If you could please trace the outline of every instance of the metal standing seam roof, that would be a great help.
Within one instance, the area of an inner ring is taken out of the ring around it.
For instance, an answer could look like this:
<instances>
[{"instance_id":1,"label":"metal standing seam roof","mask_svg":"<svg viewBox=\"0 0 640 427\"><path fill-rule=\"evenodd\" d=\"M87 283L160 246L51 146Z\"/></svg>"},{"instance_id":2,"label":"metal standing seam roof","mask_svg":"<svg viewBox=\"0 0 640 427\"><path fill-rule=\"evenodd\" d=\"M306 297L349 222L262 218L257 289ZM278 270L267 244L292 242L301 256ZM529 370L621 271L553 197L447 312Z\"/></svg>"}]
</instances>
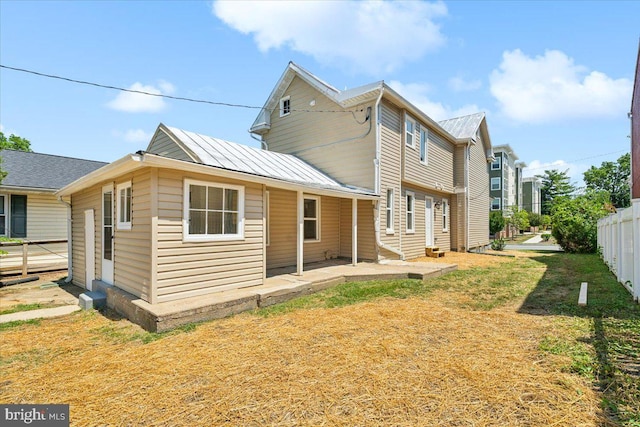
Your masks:
<instances>
[{"instance_id":1,"label":"metal standing seam roof","mask_svg":"<svg viewBox=\"0 0 640 427\"><path fill-rule=\"evenodd\" d=\"M31 152L8 150L0 150L0 157L2 161L1 168L8 173L0 185L0 188L7 187L34 189L41 189L45 191L57 190L89 173L107 165L107 163L95 161Z\"/></svg>"},{"instance_id":2,"label":"metal standing seam roof","mask_svg":"<svg viewBox=\"0 0 640 427\"><path fill-rule=\"evenodd\" d=\"M485 116L485 113L481 112L465 116L439 121L438 124L453 136L458 139L467 139L475 137L475 135L481 123Z\"/></svg>"},{"instance_id":3,"label":"metal standing seam roof","mask_svg":"<svg viewBox=\"0 0 640 427\"><path fill-rule=\"evenodd\" d=\"M340 190L358 194L374 194L369 190L344 185L300 159L292 155L263 150L184 130L166 126L175 138L198 157L200 163L211 166L280 180L288 182L301 184L311 187Z\"/></svg>"}]
</instances>

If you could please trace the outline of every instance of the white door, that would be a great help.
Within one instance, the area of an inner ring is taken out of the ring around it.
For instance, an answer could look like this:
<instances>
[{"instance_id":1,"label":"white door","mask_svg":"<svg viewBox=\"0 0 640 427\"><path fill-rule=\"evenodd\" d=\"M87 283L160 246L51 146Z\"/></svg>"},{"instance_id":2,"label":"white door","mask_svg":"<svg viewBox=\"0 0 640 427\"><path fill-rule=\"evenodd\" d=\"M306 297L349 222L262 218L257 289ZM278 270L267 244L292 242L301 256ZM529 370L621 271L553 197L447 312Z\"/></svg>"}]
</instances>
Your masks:
<instances>
[{"instance_id":1,"label":"white door","mask_svg":"<svg viewBox=\"0 0 640 427\"><path fill-rule=\"evenodd\" d=\"M426 247L434 246L433 216L433 199L426 197L425 200L425 243Z\"/></svg>"},{"instance_id":2,"label":"white door","mask_svg":"<svg viewBox=\"0 0 640 427\"><path fill-rule=\"evenodd\" d=\"M113 241L113 218L114 210L113 205L114 201L113 196L113 186L104 186L102 194L102 259L101 278L102 282L109 284L113 284L113 274L114 270L113 259L113 250L114 246Z\"/></svg>"},{"instance_id":3,"label":"white door","mask_svg":"<svg viewBox=\"0 0 640 427\"><path fill-rule=\"evenodd\" d=\"M85 211L85 230L84 234L85 240L85 286L90 292L92 289L92 283L95 278L95 232L94 209L89 209Z\"/></svg>"}]
</instances>

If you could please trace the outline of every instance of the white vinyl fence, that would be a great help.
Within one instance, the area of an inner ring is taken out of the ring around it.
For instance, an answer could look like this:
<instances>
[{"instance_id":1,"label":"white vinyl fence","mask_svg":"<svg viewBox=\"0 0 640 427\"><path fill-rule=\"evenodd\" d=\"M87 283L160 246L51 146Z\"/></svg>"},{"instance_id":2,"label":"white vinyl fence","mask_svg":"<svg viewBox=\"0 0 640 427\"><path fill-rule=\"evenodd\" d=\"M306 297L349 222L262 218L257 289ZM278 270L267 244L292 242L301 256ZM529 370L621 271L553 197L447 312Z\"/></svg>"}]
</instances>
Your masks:
<instances>
[{"instance_id":1,"label":"white vinyl fence","mask_svg":"<svg viewBox=\"0 0 640 427\"><path fill-rule=\"evenodd\" d=\"M636 301L640 302L640 199L633 200L632 206L603 218L598 221L598 245L602 251L602 258L617 278L631 293Z\"/></svg>"}]
</instances>

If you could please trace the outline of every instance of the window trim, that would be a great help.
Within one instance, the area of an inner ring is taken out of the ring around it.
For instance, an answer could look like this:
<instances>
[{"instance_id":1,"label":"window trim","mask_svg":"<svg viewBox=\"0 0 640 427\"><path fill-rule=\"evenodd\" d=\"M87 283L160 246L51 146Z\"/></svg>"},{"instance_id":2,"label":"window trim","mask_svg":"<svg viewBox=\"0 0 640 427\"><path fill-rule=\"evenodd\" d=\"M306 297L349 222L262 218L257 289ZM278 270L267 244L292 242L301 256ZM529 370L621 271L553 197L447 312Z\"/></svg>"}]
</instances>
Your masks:
<instances>
[{"instance_id":1,"label":"window trim","mask_svg":"<svg viewBox=\"0 0 640 427\"><path fill-rule=\"evenodd\" d=\"M500 170L502 165L502 157L500 156L496 156L495 159L495 161L491 163L491 170ZM495 166L497 167L494 167Z\"/></svg>"},{"instance_id":2,"label":"window trim","mask_svg":"<svg viewBox=\"0 0 640 427\"><path fill-rule=\"evenodd\" d=\"M229 241L235 241L244 240L245 212L244 208L245 202L245 186L217 182L188 179L184 179L183 190L183 215L182 219L183 233L183 242L206 242ZM218 235L210 234L189 234L189 213L190 209L189 188L192 185L220 188L234 190L238 191L238 232L234 234L222 234Z\"/></svg>"},{"instance_id":3,"label":"window trim","mask_svg":"<svg viewBox=\"0 0 640 427\"><path fill-rule=\"evenodd\" d=\"M404 129L405 145L412 148L415 148L415 136L416 124L416 120L411 117L407 114L405 116ZM411 122L413 128L411 133L409 133L407 123ZM411 135L411 144L408 143L409 137L408 139L408 135Z\"/></svg>"},{"instance_id":4,"label":"window trim","mask_svg":"<svg viewBox=\"0 0 640 427\"><path fill-rule=\"evenodd\" d=\"M116 211L116 230L132 230L133 202L132 181L127 181L116 185L115 199ZM122 221L121 210L122 206L121 195L121 191L129 189L129 204L128 221Z\"/></svg>"},{"instance_id":5,"label":"window trim","mask_svg":"<svg viewBox=\"0 0 640 427\"><path fill-rule=\"evenodd\" d=\"M411 191L406 191L405 198L406 207L405 205L406 219L406 232L409 234L415 234L415 193ZM411 197L411 206L409 206L409 197ZM409 214L411 214L411 223L409 220Z\"/></svg>"},{"instance_id":6,"label":"window trim","mask_svg":"<svg viewBox=\"0 0 640 427\"><path fill-rule=\"evenodd\" d=\"M450 217L449 206L449 200L447 199L442 199L441 203L442 215L442 231L444 232L448 232L449 230L449 221Z\"/></svg>"},{"instance_id":7,"label":"window trim","mask_svg":"<svg viewBox=\"0 0 640 427\"><path fill-rule=\"evenodd\" d=\"M303 234L304 232L304 222L308 220L312 220L316 221L316 239L307 239L303 237L304 243L315 243L321 241L321 197L313 195L308 195L304 194L303 197L303 209L304 207L304 200L316 200L316 218L308 218L304 216L304 210L303 213Z\"/></svg>"},{"instance_id":8,"label":"window trim","mask_svg":"<svg viewBox=\"0 0 640 427\"><path fill-rule=\"evenodd\" d=\"M394 217L394 213L395 193L393 188L387 188L386 209L386 234L391 235L395 233L394 228L395 224L394 223L395 218ZM387 227L390 223L391 227Z\"/></svg>"},{"instance_id":9,"label":"window trim","mask_svg":"<svg viewBox=\"0 0 640 427\"><path fill-rule=\"evenodd\" d=\"M491 191L497 191L502 189L501 187L502 178L500 177L491 177ZM497 188L494 188L494 180L498 181L497 182Z\"/></svg>"},{"instance_id":10,"label":"window trim","mask_svg":"<svg viewBox=\"0 0 640 427\"><path fill-rule=\"evenodd\" d=\"M285 96L287 97L282 97L279 102L279 115L280 117L284 117L290 115L291 111L291 105L290 96ZM285 102L288 104L286 110L285 107Z\"/></svg>"},{"instance_id":11,"label":"window trim","mask_svg":"<svg viewBox=\"0 0 640 427\"><path fill-rule=\"evenodd\" d=\"M492 201L491 202L491 211L500 211L501 209L501 202L502 198L500 197L493 197ZM494 208L494 203L497 199L498 201L498 207L496 208Z\"/></svg>"},{"instance_id":12,"label":"window trim","mask_svg":"<svg viewBox=\"0 0 640 427\"><path fill-rule=\"evenodd\" d=\"M0 233L0 236L8 236L10 231L9 232L9 227L8 204L9 194L0 194L0 198L1 196L3 198L3 202L1 203L2 211L4 213L0 213L0 217L4 217L5 221L4 225L5 229L5 230L4 234Z\"/></svg>"},{"instance_id":13,"label":"window trim","mask_svg":"<svg viewBox=\"0 0 640 427\"><path fill-rule=\"evenodd\" d=\"M428 165L428 136L429 132L427 127L421 126L419 136L420 134L420 162L424 165ZM424 135L424 140L422 139Z\"/></svg>"}]
</instances>

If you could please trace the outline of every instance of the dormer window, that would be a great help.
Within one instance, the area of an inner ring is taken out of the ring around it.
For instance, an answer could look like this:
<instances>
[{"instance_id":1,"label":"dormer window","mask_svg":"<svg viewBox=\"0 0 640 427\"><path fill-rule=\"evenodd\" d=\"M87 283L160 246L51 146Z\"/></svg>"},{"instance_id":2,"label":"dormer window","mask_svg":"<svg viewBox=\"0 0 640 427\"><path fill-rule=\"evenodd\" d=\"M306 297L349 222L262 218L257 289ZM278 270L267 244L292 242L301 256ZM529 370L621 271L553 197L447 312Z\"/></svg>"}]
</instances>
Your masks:
<instances>
[{"instance_id":1,"label":"dormer window","mask_svg":"<svg viewBox=\"0 0 640 427\"><path fill-rule=\"evenodd\" d=\"M281 98L280 101L280 117L283 117L289 115L291 111L290 100L290 96L286 96L288 97Z\"/></svg>"}]
</instances>

